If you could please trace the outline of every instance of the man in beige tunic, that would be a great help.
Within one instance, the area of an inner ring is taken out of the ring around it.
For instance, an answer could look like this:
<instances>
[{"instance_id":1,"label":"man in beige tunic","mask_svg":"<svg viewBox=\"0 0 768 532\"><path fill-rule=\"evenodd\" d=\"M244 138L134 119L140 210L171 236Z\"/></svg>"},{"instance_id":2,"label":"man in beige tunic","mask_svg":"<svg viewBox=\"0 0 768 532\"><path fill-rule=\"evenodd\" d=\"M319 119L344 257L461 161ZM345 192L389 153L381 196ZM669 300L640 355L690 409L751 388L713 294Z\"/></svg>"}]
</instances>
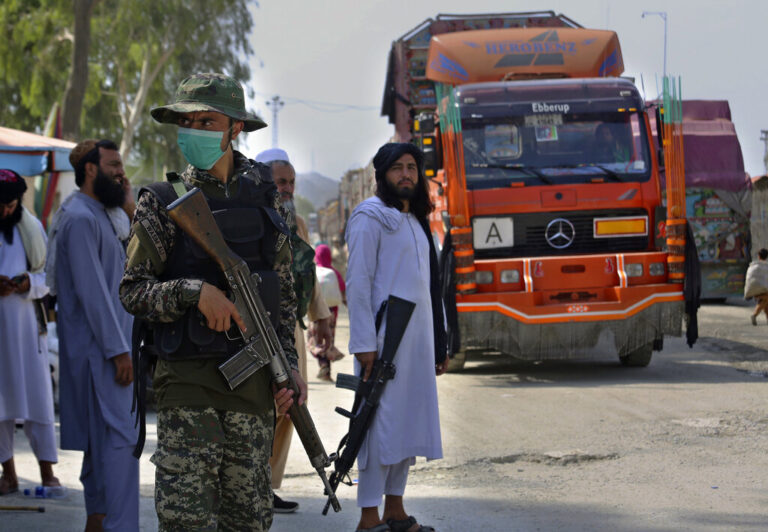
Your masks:
<instances>
[{"instance_id":1,"label":"man in beige tunic","mask_svg":"<svg viewBox=\"0 0 768 532\"><path fill-rule=\"evenodd\" d=\"M306 243L309 242L308 228L304 219L296 214L293 198L295 186L295 171L286 152L281 149L273 148L257 154L256 161L271 166L273 179L278 189L283 206L294 215L296 235ZM270 465L272 472L272 490L279 489L283 478L293 431L293 424L283 416L278 416ZM332 340L330 325L331 313L323 298L315 280L307 308L306 316L315 337L319 339L319 344L325 349L331 346ZM299 315L295 329L295 344L299 357L299 368L302 378L307 382L307 358L304 332L300 324L303 317ZM292 513L298 509L299 503L282 499L275 493L273 509L275 513Z\"/></svg>"}]
</instances>

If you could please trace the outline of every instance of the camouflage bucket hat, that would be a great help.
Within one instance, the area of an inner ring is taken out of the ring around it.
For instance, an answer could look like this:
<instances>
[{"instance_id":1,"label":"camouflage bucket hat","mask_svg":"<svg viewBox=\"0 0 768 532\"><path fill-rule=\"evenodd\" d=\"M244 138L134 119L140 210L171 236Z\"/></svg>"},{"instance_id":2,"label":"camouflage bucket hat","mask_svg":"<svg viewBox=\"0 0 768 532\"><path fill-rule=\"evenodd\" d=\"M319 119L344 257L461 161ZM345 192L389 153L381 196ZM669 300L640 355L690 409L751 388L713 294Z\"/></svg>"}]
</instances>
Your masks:
<instances>
[{"instance_id":1,"label":"camouflage bucket hat","mask_svg":"<svg viewBox=\"0 0 768 532\"><path fill-rule=\"evenodd\" d=\"M157 121L163 123L177 123L178 113L206 111L215 111L237 120L244 122L244 132L256 131L268 125L258 116L245 110L245 105L243 88L237 80L222 74L212 73L200 73L189 77L182 81L177 89L175 96L175 103L151 109L150 114Z\"/></svg>"}]
</instances>

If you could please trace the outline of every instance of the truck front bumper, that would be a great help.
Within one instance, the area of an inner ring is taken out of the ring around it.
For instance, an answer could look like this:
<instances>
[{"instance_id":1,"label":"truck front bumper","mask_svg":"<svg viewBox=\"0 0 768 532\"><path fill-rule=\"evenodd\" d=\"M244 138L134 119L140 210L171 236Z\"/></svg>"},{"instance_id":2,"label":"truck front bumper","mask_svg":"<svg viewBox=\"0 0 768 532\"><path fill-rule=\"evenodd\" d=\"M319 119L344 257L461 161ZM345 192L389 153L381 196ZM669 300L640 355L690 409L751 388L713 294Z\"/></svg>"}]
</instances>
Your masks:
<instances>
[{"instance_id":1,"label":"truck front bumper","mask_svg":"<svg viewBox=\"0 0 768 532\"><path fill-rule=\"evenodd\" d=\"M623 297L614 302L582 303L528 307L524 305L517 305L507 297L500 297L495 301L490 301L479 294L461 297L457 305L462 349L498 351L524 360L566 359L584 356L584 350L594 347L602 337L612 336L618 354L628 353L669 335L680 336L684 311L684 303L680 285L668 285L669 289L648 295L628 305Z\"/></svg>"}]
</instances>

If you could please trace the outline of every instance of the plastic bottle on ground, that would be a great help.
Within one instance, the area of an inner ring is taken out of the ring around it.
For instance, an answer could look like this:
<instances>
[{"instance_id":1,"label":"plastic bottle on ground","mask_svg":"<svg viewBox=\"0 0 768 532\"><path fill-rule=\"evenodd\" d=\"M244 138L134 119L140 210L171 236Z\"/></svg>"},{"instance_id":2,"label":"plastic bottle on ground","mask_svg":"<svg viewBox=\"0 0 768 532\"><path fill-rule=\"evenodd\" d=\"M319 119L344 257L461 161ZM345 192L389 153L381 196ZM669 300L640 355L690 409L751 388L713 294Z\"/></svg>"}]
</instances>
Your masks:
<instances>
[{"instance_id":1,"label":"plastic bottle on ground","mask_svg":"<svg viewBox=\"0 0 768 532\"><path fill-rule=\"evenodd\" d=\"M32 490L28 488L24 490L24 496L33 496L36 498L64 498L67 493L66 487L62 486L37 486Z\"/></svg>"}]
</instances>

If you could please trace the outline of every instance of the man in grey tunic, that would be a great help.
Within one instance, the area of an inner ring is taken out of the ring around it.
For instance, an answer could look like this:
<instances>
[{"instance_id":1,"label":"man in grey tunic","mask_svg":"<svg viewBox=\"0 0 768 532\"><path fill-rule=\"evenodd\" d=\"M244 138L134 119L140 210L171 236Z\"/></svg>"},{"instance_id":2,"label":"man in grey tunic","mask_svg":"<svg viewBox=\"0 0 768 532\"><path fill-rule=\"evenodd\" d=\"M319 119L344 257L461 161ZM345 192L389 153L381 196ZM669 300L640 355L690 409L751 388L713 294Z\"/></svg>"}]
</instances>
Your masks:
<instances>
[{"instance_id":1,"label":"man in grey tunic","mask_svg":"<svg viewBox=\"0 0 768 532\"><path fill-rule=\"evenodd\" d=\"M416 455L438 460L442 455L435 375L443 374L447 368L445 322L440 292L436 252L429 233L427 216L432 209L421 167L423 155L413 144L391 143L381 147L373 160L377 186L376 196L363 201L350 216L346 235L349 251L347 275L347 296L350 319L350 352L355 354L355 369L367 381L374 361L381 351L386 330L386 319L376 331L376 313L390 294L414 302L416 306L394 359L397 370L394 378L387 383L374 419L358 456L358 505L362 510L358 530L426 532L433 528L419 525L404 509L403 498L409 467L414 464ZM383 495L387 496L381 520L378 510Z\"/></svg>"},{"instance_id":2,"label":"man in grey tunic","mask_svg":"<svg viewBox=\"0 0 768 532\"><path fill-rule=\"evenodd\" d=\"M61 449L83 450L84 456L80 479L83 485L87 516L86 531L110 530L135 531L139 529L138 510L138 461L131 455L138 435L131 415L133 370L130 355L132 318L119 302L118 289L123 272L126 255L105 209L122 205L125 199L124 181L125 175L119 152L113 142L88 140L76 145L70 157L79 191L61 210L57 227L55 282L58 290L58 328L60 344L60 397Z\"/></svg>"}]
</instances>

